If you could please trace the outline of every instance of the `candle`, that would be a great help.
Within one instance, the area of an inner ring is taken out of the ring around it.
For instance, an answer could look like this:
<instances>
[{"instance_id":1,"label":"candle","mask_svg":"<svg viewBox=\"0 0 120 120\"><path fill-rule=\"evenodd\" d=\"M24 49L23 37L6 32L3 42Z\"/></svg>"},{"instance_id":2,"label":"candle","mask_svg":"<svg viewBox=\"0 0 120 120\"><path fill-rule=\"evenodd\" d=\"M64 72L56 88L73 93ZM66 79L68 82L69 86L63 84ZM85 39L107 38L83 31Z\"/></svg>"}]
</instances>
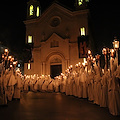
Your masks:
<instances>
[{"instance_id":1,"label":"candle","mask_svg":"<svg viewBox=\"0 0 120 120\"><path fill-rule=\"evenodd\" d=\"M2 54L2 58L3 60L5 56L3 55L5 54Z\"/></svg>"},{"instance_id":2,"label":"candle","mask_svg":"<svg viewBox=\"0 0 120 120\"><path fill-rule=\"evenodd\" d=\"M77 64L75 66L77 69L79 65Z\"/></svg>"},{"instance_id":3,"label":"candle","mask_svg":"<svg viewBox=\"0 0 120 120\"><path fill-rule=\"evenodd\" d=\"M88 50L88 55L91 55L91 50Z\"/></svg>"},{"instance_id":4,"label":"candle","mask_svg":"<svg viewBox=\"0 0 120 120\"><path fill-rule=\"evenodd\" d=\"M104 69L102 69L102 73L104 74Z\"/></svg>"},{"instance_id":5,"label":"candle","mask_svg":"<svg viewBox=\"0 0 120 120\"><path fill-rule=\"evenodd\" d=\"M10 56L9 55L8 60L11 60L12 56Z\"/></svg>"},{"instance_id":6,"label":"candle","mask_svg":"<svg viewBox=\"0 0 120 120\"><path fill-rule=\"evenodd\" d=\"M14 66L10 65L10 69L11 68Z\"/></svg>"}]
</instances>

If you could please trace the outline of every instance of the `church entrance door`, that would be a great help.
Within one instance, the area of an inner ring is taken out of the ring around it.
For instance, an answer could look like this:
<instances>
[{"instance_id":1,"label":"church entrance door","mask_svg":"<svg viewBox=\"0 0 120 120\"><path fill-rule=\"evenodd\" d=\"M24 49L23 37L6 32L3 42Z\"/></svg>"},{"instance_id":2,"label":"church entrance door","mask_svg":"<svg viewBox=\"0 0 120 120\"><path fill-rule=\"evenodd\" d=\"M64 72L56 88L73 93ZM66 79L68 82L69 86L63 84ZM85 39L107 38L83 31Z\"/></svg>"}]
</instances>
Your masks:
<instances>
[{"instance_id":1,"label":"church entrance door","mask_svg":"<svg viewBox=\"0 0 120 120\"><path fill-rule=\"evenodd\" d=\"M58 65L51 65L50 67L51 71L50 69L51 73L51 78L53 78L61 74L62 72L62 64Z\"/></svg>"}]
</instances>

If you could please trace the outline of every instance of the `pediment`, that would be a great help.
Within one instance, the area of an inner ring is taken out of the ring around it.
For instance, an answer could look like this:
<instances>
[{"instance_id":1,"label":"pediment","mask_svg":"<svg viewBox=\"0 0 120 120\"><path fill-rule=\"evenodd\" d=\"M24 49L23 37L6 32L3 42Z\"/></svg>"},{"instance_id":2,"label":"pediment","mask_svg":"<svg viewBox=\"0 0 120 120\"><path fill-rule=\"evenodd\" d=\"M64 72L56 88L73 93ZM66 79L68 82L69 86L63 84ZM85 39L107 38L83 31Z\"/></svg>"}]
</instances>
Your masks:
<instances>
[{"instance_id":1,"label":"pediment","mask_svg":"<svg viewBox=\"0 0 120 120\"><path fill-rule=\"evenodd\" d=\"M55 33L54 33L44 42L50 42L55 40L63 42L61 41L64 41L64 39Z\"/></svg>"}]
</instances>

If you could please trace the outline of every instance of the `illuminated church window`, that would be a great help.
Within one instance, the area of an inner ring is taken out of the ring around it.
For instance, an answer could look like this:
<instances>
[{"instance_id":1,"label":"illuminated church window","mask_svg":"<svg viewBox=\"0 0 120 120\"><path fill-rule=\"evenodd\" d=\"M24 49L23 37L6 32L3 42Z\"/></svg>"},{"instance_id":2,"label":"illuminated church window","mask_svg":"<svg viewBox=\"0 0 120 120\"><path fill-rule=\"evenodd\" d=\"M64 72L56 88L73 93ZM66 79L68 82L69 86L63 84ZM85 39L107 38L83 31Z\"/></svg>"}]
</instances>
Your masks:
<instances>
[{"instance_id":1,"label":"illuminated church window","mask_svg":"<svg viewBox=\"0 0 120 120\"><path fill-rule=\"evenodd\" d=\"M82 5L83 0L78 0L78 4L79 6Z\"/></svg>"},{"instance_id":2,"label":"illuminated church window","mask_svg":"<svg viewBox=\"0 0 120 120\"><path fill-rule=\"evenodd\" d=\"M28 43L33 43L33 37L29 35L28 38Z\"/></svg>"},{"instance_id":3,"label":"illuminated church window","mask_svg":"<svg viewBox=\"0 0 120 120\"><path fill-rule=\"evenodd\" d=\"M81 36L85 36L85 27L82 27L81 30Z\"/></svg>"},{"instance_id":4,"label":"illuminated church window","mask_svg":"<svg viewBox=\"0 0 120 120\"><path fill-rule=\"evenodd\" d=\"M33 5L31 5L30 8L30 16L33 15Z\"/></svg>"},{"instance_id":5,"label":"illuminated church window","mask_svg":"<svg viewBox=\"0 0 120 120\"><path fill-rule=\"evenodd\" d=\"M37 10L36 16L39 17L39 7L38 5Z\"/></svg>"},{"instance_id":6,"label":"illuminated church window","mask_svg":"<svg viewBox=\"0 0 120 120\"><path fill-rule=\"evenodd\" d=\"M27 69L30 70L31 68L31 64L29 62L27 65Z\"/></svg>"}]
</instances>

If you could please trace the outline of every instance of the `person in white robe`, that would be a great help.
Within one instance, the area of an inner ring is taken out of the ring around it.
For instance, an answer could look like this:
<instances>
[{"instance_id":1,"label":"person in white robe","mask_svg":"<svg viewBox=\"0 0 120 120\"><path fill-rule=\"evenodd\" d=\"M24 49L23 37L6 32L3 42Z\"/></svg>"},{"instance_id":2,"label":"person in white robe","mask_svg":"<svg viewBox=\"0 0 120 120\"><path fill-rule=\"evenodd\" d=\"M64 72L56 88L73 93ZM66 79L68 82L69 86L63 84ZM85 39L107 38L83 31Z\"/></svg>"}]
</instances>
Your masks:
<instances>
[{"instance_id":1,"label":"person in white robe","mask_svg":"<svg viewBox=\"0 0 120 120\"><path fill-rule=\"evenodd\" d=\"M61 86L62 86L60 90L60 92L65 93L66 87L66 81L67 77L64 75L60 78L62 79L61 82Z\"/></svg>"},{"instance_id":2,"label":"person in white robe","mask_svg":"<svg viewBox=\"0 0 120 120\"><path fill-rule=\"evenodd\" d=\"M8 85L9 89L8 100L11 101L12 101L12 100L14 93L14 87L17 83L17 79L16 81L14 73L13 68L11 68L10 75L11 73L10 79Z\"/></svg>"},{"instance_id":3,"label":"person in white robe","mask_svg":"<svg viewBox=\"0 0 120 120\"><path fill-rule=\"evenodd\" d=\"M13 98L20 100L20 96L21 92L22 81L20 76L17 72L15 76L15 77L17 81L17 84L15 85L14 94Z\"/></svg>"},{"instance_id":4,"label":"person in white robe","mask_svg":"<svg viewBox=\"0 0 120 120\"><path fill-rule=\"evenodd\" d=\"M39 82L38 77L34 85L34 90L36 93L39 89Z\"/></svg>"},{"instance_id":5,"label":"person in white robe","mask_svg":"<svg viewBox=\"0 0 120 120\"><path fill-rule=\"evenodd\" d=\"M55 80L50 78L52 77L48 76L48 77L48 92L53 92L54 91L54 87L53 82Z\"/></svg>"},{"instance_id":6,"label":"person in white robe","mask_svg":"<svg viewBox=\"0 0 120 120\"><path fill-rule=\"evenodd\" d=\"M34 91L33 81L32 77L29 82L30 90L30 91Z\"/></svg>"},{"instance_id":7,"label":"person in white robe","mask_svg":"<svg viewBox=\"0 0 120 120\"><path fill-rule=\"evenodd\" d=\"M83 94L83 83L81 81L81 75L79 75L78 80L79 86L78 84L77 94L78 98L82 98Z\"/></svg>"},{"instance_id":8,"label":"person in white robe","mask_svg":"<svg viewBox=\"0 0 120 120\"><path fill-rule=\"evenodd\" d=\"M48 79L46 75L44 79L45 80L42 86L42 92L46 92L48 88L47 89L48 85Z\"/></svg>"},{"instance_id":9,"label":"person in white robe","mask_svg":"<svg viewBox=\"0 0 120 120\"><path fill-rule=\"evenodd\" d=\"M77 97L78 96L77 91L78 90L77 88L78 86L77 81L78 79L77 78L77 74L74 70L73 73L73 91L72 92L75 97Z\"/></svg>"},{"instance_id":10,"label":"person in white robe","mask_svg":"<svg viewBox=\"0 0 120 120\"><path fill-rule=\"evenodd\" d=\"M82 98L83 96L83 82L81 78L82 76L81 75L84 70L84 67L81 66L83 65L79 66L79 70L78 83L79 84L78 87L77 95L78 93L78 98Z\"/></svg>"},{"instance_id":11,"label":"person in white robe","mask_svg":"<svg viewBox=\"0 0 120 120\"><path fill-rule=\"evenodd\" d=\"M82 67L81 70L82 68L81 73L81 80L80 78L83 88L82 86L83 90L81 91L83 91L82 96L83 94L82 98L87 98L88 97L88 93L87 86L88 88L87 83L87 74L85 70L85 67L83 65Z\"/></svg>"},{"instance_id":12,"label":"person in white robe","mask_svg":"<svg viewBox=\"0 0 120 120\"><path fill-rule=\"evenodd\" d=\"M34 91L37 92L39 88L38 89L39 86L38 81L37 79L34 85Z\"/></svg>"},{"instance_id":13,"label":"person in white robe","mask_svg":"<svg viewBox=\"0 0 120 120\"><path fill-rule=\"evenodd\" d=\"M60 80L59 76L56 76L55 79L55 85L54 83L55 92L60 92Z\"/></svg>"},{"instance_id":14,"label":"person in white robe","mask_svg":"<svg viewBox=\"0 0 120 120\"><path fill-rule=\"evenodd\" d=\"M102 87L101 94L100 107L108 107L108 82L110 75L110 71L109 71L105 72L106 73L102 76L101 83Z\"/></svg>"},{"instance_id":15,"label":"person in white robe","mask_svg":"<svg viewBox=\"0 0 120 120\"><path fill-rule=\"evenodd\" d=\"M93 101L94 100L94 96L93 92L94 88L94 73L90 70L89 69L87 78L88 88L88 99L89 101Z\"/></svg>"},{"instance_id":16,"label":"person in white robe","mask_svg":"<svg viewBox=\"0 0 120 120\"><path fill-rule=\"evenodd\" d=\"M70 81L71 83L70 79L71 81L70 77L70 73L67 77L66 82L66 88L65 93L66 95L70 95L70 88L71 90L70 86Z\"/></svg>"},{"instance_id":17,"label":"person in white robe","mask_svg":"<svg viewBox=\"0 0 120 120\"><path fill-rule=\"evenodd\" d=\"M119 115L120 115L120 86L119 81L120 83L119 78L120 70L119 72L120 68L120 67L119 65L117 69L117 64L115 63L117 63L116 59L114 60L115 59L111 59L113 60L110 65L111 65L112 70L111 71L111 76L108 83L108 107L111 114L116 116Z\"/></svg>"},{"instance_id":18,"label":"person in white robe","mask_svg":"<svg viewBox=\"0 0 120 120\"><path fill-rule=\"evenodd\" d=\"M29 88L28 89L29 81L30 81L28 77L25 77L24 84L24 91L27 92L28 92Z\"/></svg>"},{"instance_id":19,"label":"person in white robe","mask_svg":"<svg viewBox=\"0 0 120 120\"><path fill-rule=\"evenodd\" d=\"M45 81L45 80L44 76L40 76L38 84L39 86L39 91L42 91L42 87Z\"/></svg>"},{"instance_id":20,"label":"person in white robe","mask_svg":"<svg viewBox=\"0 0 120 120\"><path fill-rule=\"evenodd\" d=\"M108 101L109 105L108 103L109 112L113 115L118 116L116 115L120 115L120 91L119 80L118 82L119 79L115 77L117 76L113 75L112 78L109 79L108 90Z\"/></svg>"},{"instance_id":21,"label":"person in white robe","mask_svg":"<svg viewBox=\"0 0 120 120\"><path fill-rule=\"evenodd\" d=\"M7 97L6 90L7 92L7 88L6 84L7 86L7 81L5 79L4 71L2 71L1 76L1 84L0 97L0 105L7 105Z\"/></svg>"},{"instance_id":22,"label":"person in white robe","mask_svg":"<svg viewBox=\"0 0 120 120\"><path fill-rule=\"evenodd\" d=\"M102 89L101 86L102 88L101 83L101 72L99 67L96 63L94 66L95 73L94 80L94 91L93 89L94 93L93 92L94 96L94 103L98 105L100 105L101 97L101 93Z\"/></svg>"}]
</instances>

